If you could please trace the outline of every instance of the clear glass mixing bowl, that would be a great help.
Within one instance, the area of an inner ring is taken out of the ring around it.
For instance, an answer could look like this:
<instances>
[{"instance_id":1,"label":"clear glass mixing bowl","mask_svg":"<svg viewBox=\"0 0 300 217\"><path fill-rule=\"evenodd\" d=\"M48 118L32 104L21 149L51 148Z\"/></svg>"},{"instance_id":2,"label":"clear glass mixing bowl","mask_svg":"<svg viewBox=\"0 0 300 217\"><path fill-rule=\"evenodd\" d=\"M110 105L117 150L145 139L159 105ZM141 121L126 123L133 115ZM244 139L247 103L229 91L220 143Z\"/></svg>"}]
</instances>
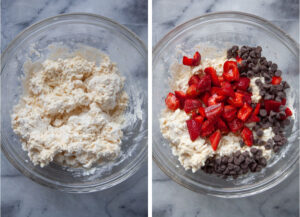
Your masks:
<instances>
[{"instance_id":1,"label":"clear glass mixing bowl","mask_svg":"<svg viewBox=\"0 0 300 217\"><path fill-rule=\"evenodd\" d=\"M177 27L167 34L155 47L153 53L153 158L159 167L170 177L178 183L194 191L221 197L242 197L259 193L277 185L289 175L291 174L297 163L299 158L299 61L299 45L284 32L269 22L261 18L249 14L233 12L223 12L208 14L191 20ZM194 173L190 171L185 171L177 159L177 157L172 155L171 149L168 143L162 136L160 131L159 120L161 111L165 106L164 99L168 92L170 91L168 81L170 75L169 66L175 61L181 62L182 55L176 55L176 48L180 45L180 49L189 54L193 54L195 51L194 46L198 44L205 44L214 46L222 50L228 49L232 45L262 46L263 50L263 54L267 59L277 63L280 69L284 72L283 77L291 84L290 94L294 99L292 103L295 115L295 119L286 131L289 142L278 155L269 164L269 166L259 173L253 173L246 177L241 177L235 180L225 180L219 177L212 175L208 175L201 171Z\"/></svg>"},{"instance_id":2,"label":"clear glass mixing bowl","mask_svg":"<svg viewBox=\"0 0 300 217\"><path fill-rule=\"evenodd\" d=\"M9 45L2 55L1 82L1 144L3 152L11 163L22 173L38 183L57 189L69 192L90 192L97 191L109 188L123 181L135 173L140 167L147 157L147 49L141 40L133 33L123 26L109 19L96 15L79 13L81 14L71 14L61 15L49 18L31 26L18 35ZM42 169L38 166L34 166L29 159L26 152L22 150L20 140L14 133L11 127L11 120L10 116L13 106L17 103L22 92L20 76L23 76L23 65L27 57L31 57L33 61L42 60L35 52L31 52L33 47L41 52L46 57L48 44L59 43L71 49L76 49L78 44L82 44L88 46L98 49L109 55L113 62L117 63L120 72L126 79L124 87L130 98L129 105L125 114L127 118L123 128L124 136L122 140L121 156L113 162L103 165L98 165L94 173L82 175L87 172L83 169L72 169L64 168L54 163Z\"/></svg>"}]
</instances>

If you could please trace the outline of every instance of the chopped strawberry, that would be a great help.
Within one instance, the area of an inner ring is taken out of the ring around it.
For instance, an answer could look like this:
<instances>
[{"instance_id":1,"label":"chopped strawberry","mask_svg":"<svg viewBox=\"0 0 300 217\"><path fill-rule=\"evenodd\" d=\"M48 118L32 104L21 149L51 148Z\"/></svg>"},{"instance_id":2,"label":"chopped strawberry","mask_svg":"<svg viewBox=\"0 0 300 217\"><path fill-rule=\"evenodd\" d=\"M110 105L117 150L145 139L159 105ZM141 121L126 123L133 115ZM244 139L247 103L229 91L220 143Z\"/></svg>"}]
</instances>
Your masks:
<instances>
[{"instance_id":1,"label":"chopped strawberry","mask_svg":"<svg viewBox=\"0 0 300 217\"><path fill-rule=\"evenodd\" d=\"M188 85L190 86L194 84L198 84L200 80L199 76L197 75L193 75L189 80Z\"/></svg>"},{"instance_id":2,"label":"chopped strawberry","mask_svg":"<svg viewBox=\"0 0 300 217\"><path fill-rule=\"evenodd\" d=\"M241 110L238 111L237 117L244 122L250 117L252 110L253 110L251 106L246 103L244 103L243 107L239 109Z\"/></svg>"},{"instance_id":3,"label":"chopped strawberry","mask_svg":"<svg viewBox=\"0 0 300 217\"><path fill-rule=\"evenodd\" d=\"M225 98L225 96L220 96L216 94L213 94L210 98L209 96L208 102L208 106L214 105L218 103L223 101Z\"/></svg>"},{"instance_id":4,"label":"chopped strawberry","mask_svg":"<svg viewBox=\"0 0 300 217\"><path fill-rule=\"evenodd\" d=\"M265 108L269 114L270 110L271 111L279 112L279 108L281 104L282 103L274 100L264 100Z\"/></svg>"},{"instance_id":5,"label":"chopped strawberry","mask_svg":"<svg viewBox=\"0 0 300 217\"><path fill-rule=\"evenodd\" d=\"M200 98L201 100L205 105L206 106L208 106L208 100L210 97L211 96L209 92L204 92L206 93L202 94Z\"/></svg>"},{"instance_id":6,"label":"chopped strawberry","mask_svg":"<svg viewBox=\"0 0 300 217\"><path fill-rule=\"evenodd\" d=\"M220 86L220 82L218 78L218 76L215 69L212 67L208 67L204 69L204 71L205 73L210 75L211 77L212 83L214 86L218 86L218 87Z\"/></svg>"},{"instance_id":7,"label":"chopped strawberry","mask_svg":"<svg viewBox=\"0 0 300 217\"><path fill-rule=\"evenodd\" d=\"M183 56L183 64L189 66L197 66L199 65L201 60L201 56L199 52L195 52L194 56L192 57L194 58L189 58L185 56Z\"/></svg>"},{"instance_id":8,"label":"chopped strawberry","mask_svg":"<svg viewBox=\"0 0 300 217\"><path fill-rule=\"evenodd\" d=\"M241 135L245 144L250 147L253 145L253 134L251 130L247 127L244 127L241 133Z\"/></svg>"},{"instance_id":9,"label":"chopped strawberry","mask_svg":"<svg viewBox=\"0 0 300 217\"><path fill-rule=\"evenodd\" d=\"M261 105L260 103L257 103L255 108L253 112L254 115L258 115Z\"/></svg>"},{"instance_id":10,"label":"chopped strawberry","mask_svg":"<svg viewBox=\"0 0 300 217\"><path fill-rule=\"evenodd\" d=\"M235 96L234 98L230 97L229 97L227 101L229 104L234 106L235 107L241 107L243 106L244 98L244 94L243 94L236 92L235 91Z\"/></svg>"},{"instance_id":11,"label":"chopped strawberry","mask_svg":"<svg viewBox=\"0 0 300 217\"><path fill-rule=\"evenodd\" d=\"M191 118L193 119L199 115L195 112L197 111L192 111L191 114Z\"/></svg>"},{"instance_id":12,"label":"chopped strawberry","mask_svg":"<svg viewBox=\"0 0 300 217\"><path fill-rule=\"evenodd\" d=\"M261 104L259 103L257 103L255 108L249 119L248 118L247 123L255 122L259 122L260 120L261 119L257 116L259 112Z\"/></svg>"},{"instance_id":13,"label":"chopped strawberry","mask_svg":"<svg viewBox=\"0 0 300 217\"><path fill-rule=\"evenodd\" d=\"M221 138L221 134L220 130L216 130L209 138L211 145L214 151L216 151L220 140Z\"/></svg>"},{"instance_id":14,"label":"chopped strawberry","mask_svg":"<svg viewBox=\"0 0 300 217\"><path fill-rule=\"evenodd\" d=\"M182 91L175 91L175 96L179 99L180 103L180 109L183 109L184 107L184 103L186 99L186 94Z\"/></svg>"},{"instance_id":15,"label":"chopped strawberry","mask_svg":"<svg viewBox=\"0 0 300 217\"><path fill-rule=\"evenodd\" d=\"M191 119L189 120L186 121L186 122L190 137L191 140L194 141L197 139L200 134L201 128L201 124L196 121L197 120Z\"/></svg>"},{"instance_id":16,"label":"chopped strawberry","mask_svg":"<svg viewBox=\"0 0 300 217\"><path fill-rule=\"evenodd\" d=\"M201 78L200 79L200 80L197 87L200 94L201 93L202 93L206 91L210 91L211 87L211 79L210 75L206 75Z\"/></svg>"},{"instance_id":17,"label":"chopped strawberry","mask_svg":"<svg viewBox=\"0 0 300 217\"><path fill-rule=\"evenodd\" d=\"M236 62L241 65L242 65L242 58L240 58L237 54L236 58Z\"/></svg>"},{"instance_id":18,"label":"chopped strawberry","mask_svg":"<svg viewBox=\"0 0 300 217\"><path fill-rule=\"evenodd\" d=\"M201 107L198 108L198 112L202 117L206 117L205 110L205 108Z\"/></svg>"},{"instance_id":19,"label":"chopped strawberry","mask_svg":"<svg viewBox=\"0 0 300 217\"><path fill-rule=\"evenodd\" d=\"M183 61L182 59L183 65L192 66L193 66L193 59L191 58L189 58L185 56L183 56Z\"/></svg>"},{"instance_id":20,"label":"chopped strawberry","mask_svg":"<svg viewBox=\"0 0 300 217\"><path fill-rule=\"evenodd\" d=\"M270 82L274 85L279 85L281 83L282 79L281 77L273 76L272 78L272 82Z\"/></svg>"},{"instance_id":21,"label":"chopped strawberry","mask_svg":"<svg viewBox=\"0 0 300 217\"><path fill-rule=\"evenodd\" d=\"M195 120L196 121L200 124L202 124L203 120L204 122L204 117L203 117L200 115L194 118Z\"/></svg>"},{"instance_id":22,"label":"chopped strawberry","mask_svg":"<svg viewBox=\"0 0 300 217\"><path fill-rule=\"evenodd\" d=\"M209 135L213 132L215 128L214 129L214 124L208 120L207 120L203 122L201 129L201 137L205 137Z\"/></svg>"},{"instance_id":23,"label":"chopped strawberry","mask_svg":"<svg viewBox=\"0 0 300 217\"><path fill-rule=\"evenodd\" d=\"M193 64L194 66L198 66L199 65L201 60L201 56L199 52L198 51L196 52L195 53L193 57Z\"/></svg>"},{"instance_id":24,"label":"chopped strawberry","mask_svg":"<svg viewBox=\"0 0 300 217\"><path fill-rule=\"evenodd\" d=\"M235 95L234 91L230 83L225 81L221 83L221 88L220 95L228 96L232 97L236 96Z\"/></svg>"},{"instance_id":25,"label":"chopped strawberry","mask_svg":"<svg viewBox=\"0 0 300 217\"><path fill-rule=\"evenodd\" d=\"M236 132L240 130L242 128L243 128L244 125L242 121L237 118L233 119L232 121L228 122L228 125L231 131L235 133Z\"/></svg>"},{"instance_id":26,"label":"chopped strawberry","mask_svg":"<svg viewBox=\"0 0 300 217\"><path fill-rule=\"evenodd\" d=\"M286 105L286 98L283 98L281 102L282 105Z\"/></svg>"},{"instance_id":27,"label":"chopped strawberry","mask_svg":"<svg viewBox=\"0 0 300 217\"><path fill-rule=\"evenodd\" d=\"M287 117L292 116L292 114L293 114L291 110L287 107L285 110L285 113Z\"/></svg>"},{"instance_id":28,"label":"chopped strawberry","mask_svg":"<svg viewBox=\"0 0 300 217\"><path fill-rule=\"evenodd\" d=\"M224 79L230 82L234 81L238 81L239 79L239 72L237 67L237 63L234 61L226 61L223 66L223 75Z\"/></svg>"},{"instance_id":29,"label":"chopped strawberry","mask_svg":"<svg viewBox=\"0 0 300 217\"><path fill-rule=\"evenodd\" d=\"M224 77L222 76L218 76L218 79L220 83L224 81Z\"/></svg>"},{"instance_id":30,"label":"chopped strawberry","mask_svg":"<svg viewBox=\"0 0 300 217\"><path fill-rule=\"evenodd\" d=\"M260 120L261 119L257 116L252 114L248 120L247 119L247 123L255 122L259 122Z\"/></svg>"},{"instance_id":31,"label":"chopped strawberry","mask_svg":"<svg viewBox=\"0 0 300 217\"><path fill-rule=\"evenodd\" d=\"M178 98L172 93L169 93L166 98L165 101L166 104L169 109L174 111L179 108L180 104L180 102Z\"/></svg>"},{"instance_id":32,"label":"chopped strawberry","mask_svg":"<svg viewBox=\"0 0 300 217\"><path fill-rule=\"evenodd\" d=\"M210 91L211 95L216 94L220 95L221 89L220 87L212 87Z\"/></svg>"},{"instance_id":33,"label":"chopped strawberry","mask_svg":"<svg viewBox=\"0 0 300 217\"><path fill-rule=\"evenodd\" d=\"M237 85L237 89L238 89L242 90L247 91L248 88L250 83L250 79L246 77L240 77L236 84Z\"/></svg>"},{"instance_id":34,"label":"chopped strawberry","mask_svg":"<svg viewBox=\"0 0 300 217\"><path fill-rule=\"evenodd\" d=\"M229 131L228 127L224 121L220 118L219 120L218 118L217 124L217 128L223 133L229 133Z\"/></svg>"},{"instance_id":35,"label":"chopped strawberry","mask_svg":"<svg viewBox=\"0 0 300 217\"><path fill-rule=\"evenodd\" d=\"M227 121L232 121L236 116L237 109L233 106L231 105L227 105L225 106L224 107L222 117Z\"/></svg>"},{"instance_id":36,"label":"chopped strawberry","mask_svg":"<svg viewBox=\"0 0 300 217\"><path fill-rule=\"evenodd\" d=\"M190 113L192 111L197 109L201 106L201 102L199 100L195 99L187 99L185 100L184 109L186 113Z\"/></svg>"},{"instance_id":37,"label":"chopped strawberry","mask_svg":"<svg viewBox=\"0 0 300 217\"><path fill-rule=\"evenodd\" d=\"M187 98L194 98L198 96L199 92L197 88L197 84L193 84L187 89L186 94Z\"/></svg>"},{"instance_id":38,"label":"chopped strawberry","mask_svg":"<svg viewBox=\"0 0 300 217\"><path fill-rule=\"evenodd\" d=\"M236 92L242 94L243 96L243 102L245 102L249 104L251 104L252 100L251 99L252 93L251 93L241 90L238 89Z\"/></svg>"},{"instance_id":39,"label":"chopped strawberry","mask_svg":"<svg viewBox=\"0 0 300 217\"><path fill-rule=\"evenodd\" d=\"M205 108L205 114L208 120L215 121L216 121L217 118L221 115L223 110L223 106L222 103L218 103L218 104L210 106Z\"/></svg>"}]
</instances>

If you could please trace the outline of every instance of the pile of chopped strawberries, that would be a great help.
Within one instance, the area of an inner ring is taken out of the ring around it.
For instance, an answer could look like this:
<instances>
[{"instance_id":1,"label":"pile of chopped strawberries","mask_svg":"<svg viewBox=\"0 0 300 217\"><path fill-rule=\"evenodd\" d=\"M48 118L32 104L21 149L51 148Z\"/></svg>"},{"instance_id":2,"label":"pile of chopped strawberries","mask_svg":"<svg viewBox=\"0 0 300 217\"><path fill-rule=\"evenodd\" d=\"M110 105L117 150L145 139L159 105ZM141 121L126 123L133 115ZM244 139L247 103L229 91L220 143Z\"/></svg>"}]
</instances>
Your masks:
<instances>
[{"instance_id":1,"label":"pile of chopped strawberries","mask_svg":"<svg viewBox=\"0 0 300 217\"><path fill-rule=\"evenodd\" d=\"M190 77L188 84L189 86L186 92L180 91L175 91L175 93L169 93L165 100L166 105L169 109L174 111L178 109L184 110L191 118L186 121L191 141L195 141L199 136L203 138L208 138L214 151L217 150L221 137L231 132L240 134L245 144L249 147L253 145L253 132L244 124L254 122L260 122L258 115L260 110L261 103L255 104L251 102L251 98L252 94L249 90L250 79L246 77L241 77L238 68L238 64L243 60L237 56L235 61L226 61L223 66L223 74L219 77L213 67L205 67L204 72ZM281 102L273 100L264 100L264 105L267 112L273 111L278 112L280 105L285 105L286 99ZM196 52L193 58L183 57L183 64L191 67L198 66L201 61L201 56L199 52ZM282 78L274 76L272 79L272 85L280 84ZM285 114L281 119L285 119L293 114L290 109L286 107Z\"/></svg>"}]
</instances>

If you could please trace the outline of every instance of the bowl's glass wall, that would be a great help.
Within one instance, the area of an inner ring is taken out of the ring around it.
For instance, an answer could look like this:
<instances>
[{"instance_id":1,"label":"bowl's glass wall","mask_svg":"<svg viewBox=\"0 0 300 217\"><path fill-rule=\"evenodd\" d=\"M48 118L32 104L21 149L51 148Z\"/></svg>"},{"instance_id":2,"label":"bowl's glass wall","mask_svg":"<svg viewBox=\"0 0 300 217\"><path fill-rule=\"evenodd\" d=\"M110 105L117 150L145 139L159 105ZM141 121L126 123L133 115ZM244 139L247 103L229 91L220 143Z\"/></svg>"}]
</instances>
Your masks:
<instances>
[{"instance_id":1,"label":"bowl's glass wall","mask_svg":"<svg viewBox=\"0 0 300 217\"><path fill-rule=\"evenodd\" d=\"M160 167L174 180L195 191L221 196L232 197L238 197L256 193L264 190L274 185L288 173L299 157L299 142L298 138L299 132L299 119L298 115L299 107L299 65L298 61L299 55L298 45L290 39L285 37L283 33L261 20L245 15L226 13L222 14L213 14L196 19L186 23L171 32L159 42L154 51L153 60L153 154L154 158ZM201 171L194 173L190 171L185 171L175 156L172 155L168 142L161 135L159 124L159 120L161 111L165 106L164 99L169 91L168 78L170 75L169 66L175 61L181 62L182 55L176 55L176 49L178 45L186 53L191 54L195 52L194 46L199 44L205 44L219 48L221 50L227 49L233 45L240 45L256 46L260 45L263 49L263 56L276 63L283 72L283 78L288 81L291 86L290 94L294 99L292 103L295 115L295 120L291 122L293 126L286 130L288 137L289 143L271 163L260 173L252 174L246 178L242 177L235 180L225 180L212 175L208 175Z\"/></svg>"},{"instance_id":2,"label":"bowl's glass wall","mask_svg":"<svg viewBox=\"0 0 300 217\"><path fill-rule=\"evenodd\" d=\"M124 180L136 171L147 156L147 52L145 47L139 39L132 33L117 24L98 16L84 15L74 15L60 16L56 18L51 18L39 24L29 28L17 38L4 54L2 58L1 86L2 144L3 149L10 161L25 174L31 178L43 184L63 190L77 192L94 191L107 188L116 184ZM109 55L113 62L116 62L120 72L126 79L124 87L130 98L129 106L125 113L129 120L124 124L124 137L122 141L121 156L114 162L107 165L99 166L95 173L90 175L82 176L84 170L78 169L71 172L53 163L46 167L42 168L33 165L28 158L27 153L22 150L20 140L14 133L11 127L11 121L10 116L13 106L17 103L22 92L20 77L23 75L23 65L28 55L34 60L43 60L41 58L30 51L33 46L37 49L47 53L48 44L61 43L65 46L71 49L76 49L79 43L85 45L96 48Z\"/></svg>"}]
</instances>

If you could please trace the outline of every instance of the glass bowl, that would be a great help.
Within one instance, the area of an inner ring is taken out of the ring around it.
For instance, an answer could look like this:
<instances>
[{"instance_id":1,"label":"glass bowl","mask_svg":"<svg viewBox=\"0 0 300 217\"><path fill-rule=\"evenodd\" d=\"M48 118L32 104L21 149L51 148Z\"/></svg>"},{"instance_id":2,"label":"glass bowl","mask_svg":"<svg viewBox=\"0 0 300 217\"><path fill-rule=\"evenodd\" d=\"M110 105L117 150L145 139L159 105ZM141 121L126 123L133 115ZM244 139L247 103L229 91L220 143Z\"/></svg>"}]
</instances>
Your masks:
<instances>
[{"instance_id":1,"label":"glass bowl","mask_svg":"<svg viewBox=\"0 0 300 217\"><path fill-rule=\"evenodd\" d=\"M170 177L176 182L187 188L196 192L228 198L243 197L260 193L277 185L293 172L299 157L299 85L299 45L284 32L269 22L261 18L249 14L233 12L221 12L204 15L191 20L177 27L167 34L155 47L153 53L153 158L159 167ZM269 166L259 173L252 173L244 177L240 177L236 179L226 180L216 176L206 174L200 170L195 173L185 170L180 164L176 156L173 156L168 142L162 136L160 130L159 121L161 110L165 107L164 98L170 90L168 82L168 78L170 75L169 66L175 61L181 62L183 55L176 55L176 49L180 48L184 52L191 55L195 52L194 46L198 44L212 46L224 51L233 45L241 45L256 46L260 45L263 49L263 54L267 59L277 63L280 69L284 72L283 77L288 81L291 86L289 95L295 100L289 99L294 109L295 118L292 122L290 128L286 129L288 139L288 143L274 159L269 162Z\"/></svg>"},{"instance_id":2,"label":"glass bowl","mask_svg":"<svg viewBox=\"0 0 300 217\"><path fill-rule=\"evenodd\" d=\"M111 187L125 180L135 173L141 166L147 157L147 59L147 49L141 40L133 33L123 26L109 19L97 15L78 13L76 14L68 14L51 17L29 27L17 36L9 45L2 55L1 82L1 135L2 150L10 162L20 171L25 175L35 181L46 186L65 191L78 193L100 191ZM126 79L124 88L129 96L129 104L125 114L126 119L123 129L124 136L123 136L120 156L115 161L102 165L98 165L95 169L87 171L83 169L72 169L63 167L54 163L42 168L38 166L34 166L29 159L26 152L22 150L18 136L15 135L11 127L11 120L10 116L13 106L17 103L22 92L20 77L23 75L23 65L29 56L33 61L42 60L47 56L48 46L57 43L72 50L78 48L78 44L98 49L107 54L117 65L121 74ZM43 57L36 55L32 48L41 52Z\"/></svg>"}]
</instances>

